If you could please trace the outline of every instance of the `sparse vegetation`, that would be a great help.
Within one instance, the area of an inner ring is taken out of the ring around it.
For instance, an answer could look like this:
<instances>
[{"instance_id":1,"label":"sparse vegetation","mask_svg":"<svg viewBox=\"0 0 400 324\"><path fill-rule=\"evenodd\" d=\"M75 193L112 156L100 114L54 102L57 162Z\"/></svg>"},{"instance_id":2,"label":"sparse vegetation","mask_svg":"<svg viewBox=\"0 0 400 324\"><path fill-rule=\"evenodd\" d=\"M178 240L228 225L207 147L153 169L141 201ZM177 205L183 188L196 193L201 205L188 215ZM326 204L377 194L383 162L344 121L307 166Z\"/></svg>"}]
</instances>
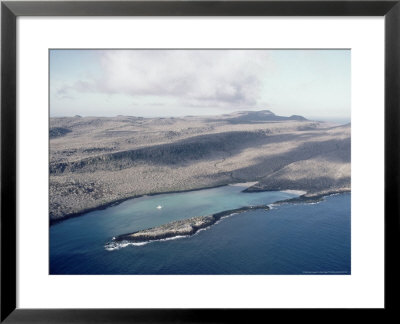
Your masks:
<instances>
[{"instance_id":1,"label":"sparse vegetation","mask_svg":"<svg viewBox=\"0 0 400 324\"><path fill-rule=\"evenodd\" d=\"M350 191L350 125L335 127L326 123L309 121L300 116L285 117L277 116L268 111L260 112L242 112L220 116L172 118L147 118L124 116L110 118L76 117L50 118L50 198L50 220L57 220L123 199L146 194L197 189L240 182L258 181L250 190L276 190L293 189L307 191L308 196L338 191Z\"/></svg>"}]
</instances>

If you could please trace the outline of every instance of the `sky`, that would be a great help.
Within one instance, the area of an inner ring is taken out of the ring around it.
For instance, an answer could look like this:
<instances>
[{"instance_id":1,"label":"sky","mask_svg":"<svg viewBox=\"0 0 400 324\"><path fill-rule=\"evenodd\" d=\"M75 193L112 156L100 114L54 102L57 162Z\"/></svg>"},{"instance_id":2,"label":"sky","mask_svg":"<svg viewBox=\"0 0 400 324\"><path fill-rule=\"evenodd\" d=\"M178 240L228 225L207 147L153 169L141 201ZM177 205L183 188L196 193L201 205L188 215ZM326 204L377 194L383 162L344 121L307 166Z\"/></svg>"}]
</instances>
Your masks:
<instances>
[{"instance_id":1,"label":"sky","mask_svg":"<svg viewBox=\"0 0 400 324\"><path fill-rule=\"evenodd\" d=\"M270 110L276 114L284 116L301 115L310 119L341 121L350 121L351 88L351 50L143 50L64 50L52 49L50 53L50 116L54 117L79 115L84 116L112 116L123 115L149 117L158 117L194 115L215 115L241 111Z\"/></svg>"}]
</instances>

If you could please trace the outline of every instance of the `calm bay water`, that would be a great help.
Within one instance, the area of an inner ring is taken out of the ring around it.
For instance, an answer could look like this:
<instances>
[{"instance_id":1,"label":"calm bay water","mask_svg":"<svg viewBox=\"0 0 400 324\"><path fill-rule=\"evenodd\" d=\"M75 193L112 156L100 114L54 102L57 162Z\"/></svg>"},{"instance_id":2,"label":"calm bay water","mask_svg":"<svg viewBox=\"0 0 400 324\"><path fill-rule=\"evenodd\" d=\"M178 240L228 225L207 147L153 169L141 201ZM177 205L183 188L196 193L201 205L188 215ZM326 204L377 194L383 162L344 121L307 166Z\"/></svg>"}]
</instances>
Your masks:
<instances>
[{"instance_id":1,"label":"calm bay water","mask_svg":"<svg viewBox=\"0 0 400 324\"><path fill-rule=\"evenodd\" d=\"M231 216L191 237L181 238L173 240L152 242L141 246L129 246L117 250L107 251L104 246L114 236L167 223L175 220L211 214L217 212L252 205L262 205L297 196L291 193L277 192L243 193L244 186L227 186L190 192L167 194L137 198L103 210L95 211L79 217L70 219L50 227L50 274L265 274L350 273L350 193L326 197L324 201L316 204L288 204L275 207L271 210L254 210Z\"/></svg>"}]
</instances>

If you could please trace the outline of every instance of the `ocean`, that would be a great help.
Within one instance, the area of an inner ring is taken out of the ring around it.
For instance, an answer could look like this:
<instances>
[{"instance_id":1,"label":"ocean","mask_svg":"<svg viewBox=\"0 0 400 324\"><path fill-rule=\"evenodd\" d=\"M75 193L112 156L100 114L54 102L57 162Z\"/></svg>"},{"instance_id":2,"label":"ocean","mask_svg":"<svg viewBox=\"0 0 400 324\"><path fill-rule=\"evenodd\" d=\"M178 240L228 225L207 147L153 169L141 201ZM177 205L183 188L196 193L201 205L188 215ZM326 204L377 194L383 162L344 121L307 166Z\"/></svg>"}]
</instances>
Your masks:
<instances>
[{"instance_id":1,"label":"ocean","mask_svg":"<svg viewBox=\"0 0 400 324\"><path fill-rule=\"evenodd\" d=\"M268 274L272 275L295 274L351 274L350 207L351 193L327 196L319 203L304 203L273 205L276 201L298 197L294 192L267 192L247 193L241 192L246 186L236 185L179 193L172 193L134 198L102 210L93 211L81 216L69 219L51 226L49 230L49 273L54 275L69 274L129 274L133 275L148 274L172 274L186 275L203 274L218 275L241 274ZM146 244L121 246L117 249L109 250L105 247L115 236L153 227L176 220L205 215L246 206L266 205L272 204L270 210L253 210L230 216L221 220L216 224L191 236L152 242Z\"/></svg>"}]
</instances>

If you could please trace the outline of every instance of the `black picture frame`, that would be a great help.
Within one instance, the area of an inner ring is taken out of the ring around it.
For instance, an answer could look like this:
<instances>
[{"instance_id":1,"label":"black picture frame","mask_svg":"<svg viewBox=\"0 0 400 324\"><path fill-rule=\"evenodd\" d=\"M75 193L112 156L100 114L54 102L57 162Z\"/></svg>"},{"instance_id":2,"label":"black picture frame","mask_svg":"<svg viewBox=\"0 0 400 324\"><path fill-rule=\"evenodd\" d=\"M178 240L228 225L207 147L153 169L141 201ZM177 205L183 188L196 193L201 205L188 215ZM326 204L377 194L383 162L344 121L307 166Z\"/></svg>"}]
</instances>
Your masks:
<instances>
[{"instance_id":1,"label":"black picture frame","mask_svg":"<svg viewBox=\"0 0 400 324\"><path fill-rule=\"evenodd\" d=\"M1 318L1 322L10 323L128 323L159 323L235 322L245 317L248 322L255 322L282 311L291 311L299 317L310 318L310 312L319 313L316 317L323 316L322 311L329 312L331 319L339 318L337 310L295 309L156 309L16 309L16 193L17 189L16 176L16 113L16 19L20 16L385 16L385 22L385 266L385 309L365 310L345 310L384 322L383 316L394 315L398 307L399 271L396 265L399 254L400 210L399 174L400 156L399 134L400 118L400 0L388 1L320 1L286 1L262 0L258 1L84 1L7 1L1 2Z\"/></svg>"}]
</instances>

